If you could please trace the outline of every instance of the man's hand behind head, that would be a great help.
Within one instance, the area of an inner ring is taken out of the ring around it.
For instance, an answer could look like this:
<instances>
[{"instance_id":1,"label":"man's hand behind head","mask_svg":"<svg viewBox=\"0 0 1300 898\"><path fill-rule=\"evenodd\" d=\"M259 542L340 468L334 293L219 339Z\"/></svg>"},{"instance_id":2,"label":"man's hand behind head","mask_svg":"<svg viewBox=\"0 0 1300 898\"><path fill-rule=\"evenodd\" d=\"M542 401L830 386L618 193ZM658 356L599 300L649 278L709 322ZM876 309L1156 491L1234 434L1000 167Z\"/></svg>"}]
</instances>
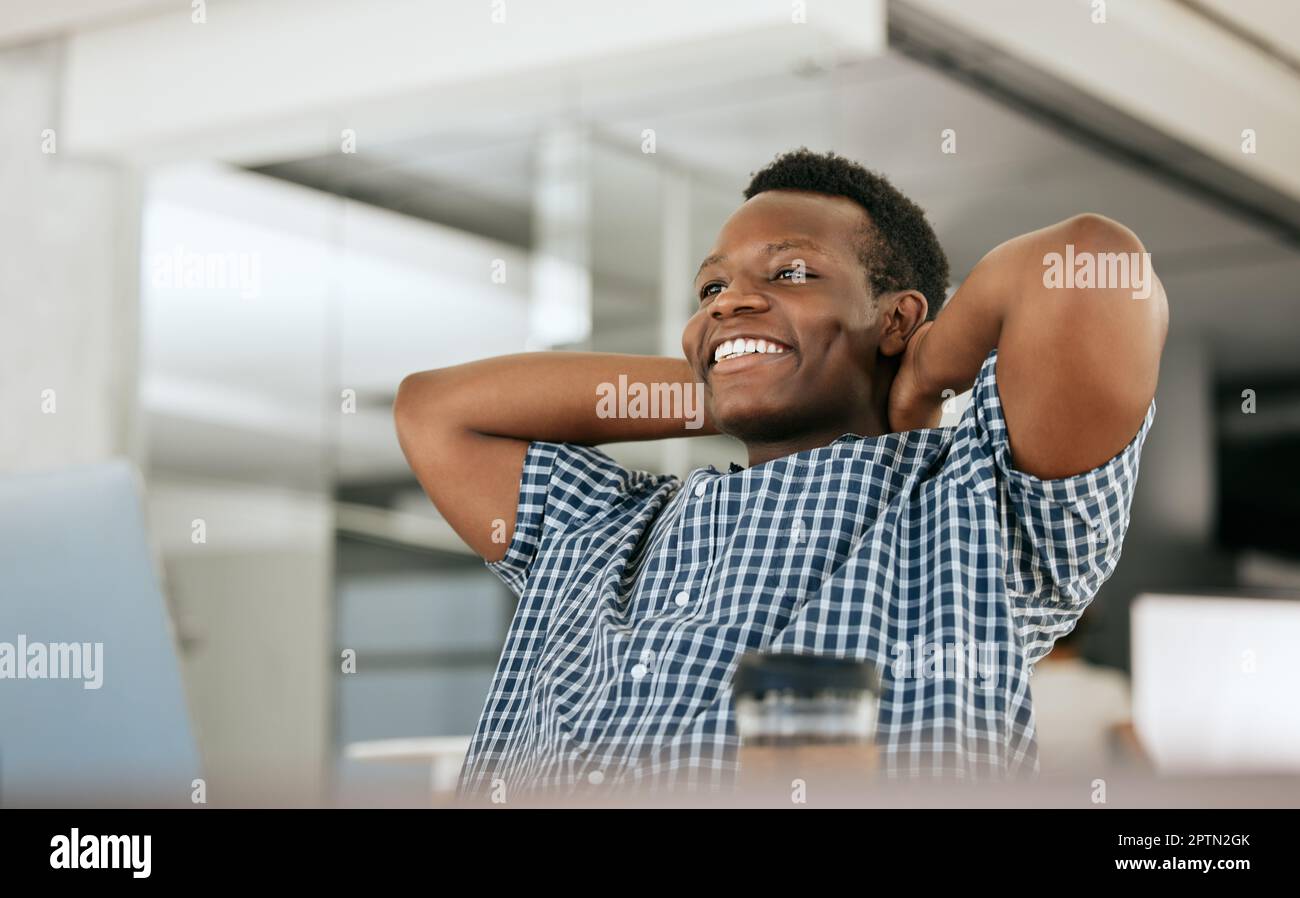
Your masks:
<instances>
[{"instance_id":1,"label":"man's hand behind head","mask_svg":"<svg viewBox=\"0 0 1300 898\"><path fill-rule=\"evenodd\" d=\"M888 408L889 426L891 433L939 426L942 416L943 395L924 382L920 361L920 348L934 323L932 319L920 325L908 340L899 368L890 390Z\"/></svg>"}]
</instances>

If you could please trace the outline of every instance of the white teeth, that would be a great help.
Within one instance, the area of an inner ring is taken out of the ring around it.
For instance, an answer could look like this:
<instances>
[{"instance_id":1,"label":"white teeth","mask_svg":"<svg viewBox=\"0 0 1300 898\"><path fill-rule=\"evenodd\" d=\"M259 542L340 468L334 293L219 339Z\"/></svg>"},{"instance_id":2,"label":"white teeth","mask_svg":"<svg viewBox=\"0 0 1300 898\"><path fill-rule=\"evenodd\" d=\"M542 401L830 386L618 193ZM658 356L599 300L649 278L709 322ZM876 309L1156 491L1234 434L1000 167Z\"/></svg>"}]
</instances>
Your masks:
<instances>
[{"instance_id":1,"label":"white teeth","mask_svg":"<svg viewBox=\"0 0 1300 898\"><path fill-rule=\"evenodd\" d=\"M736 339L723 341L715 350L714 357L715 362L754 353L771 354L782 354L786 349L779 344L761 339L737 338Z\"/></svg>"}]
</instances>

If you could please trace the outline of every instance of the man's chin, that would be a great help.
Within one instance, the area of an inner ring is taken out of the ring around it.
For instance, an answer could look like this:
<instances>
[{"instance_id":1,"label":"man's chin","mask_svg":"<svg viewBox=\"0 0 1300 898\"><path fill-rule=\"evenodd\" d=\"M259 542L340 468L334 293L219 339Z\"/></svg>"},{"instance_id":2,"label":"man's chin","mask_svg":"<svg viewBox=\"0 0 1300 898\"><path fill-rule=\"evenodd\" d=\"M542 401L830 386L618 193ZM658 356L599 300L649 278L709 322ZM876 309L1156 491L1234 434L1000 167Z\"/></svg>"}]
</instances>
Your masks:
<instances>
[{"instance_id":1,"label":"man's chin","mask_svg":"<svg viewBox=\"0 0 1300 898\"><path fill-rule=\"evenodd\" d=\"M798 414L796 410L781 406L744 404L716 406L710 411L710 418L722 433L745 442L778 442L798 430Z\"/></svg>"}]
</instances>

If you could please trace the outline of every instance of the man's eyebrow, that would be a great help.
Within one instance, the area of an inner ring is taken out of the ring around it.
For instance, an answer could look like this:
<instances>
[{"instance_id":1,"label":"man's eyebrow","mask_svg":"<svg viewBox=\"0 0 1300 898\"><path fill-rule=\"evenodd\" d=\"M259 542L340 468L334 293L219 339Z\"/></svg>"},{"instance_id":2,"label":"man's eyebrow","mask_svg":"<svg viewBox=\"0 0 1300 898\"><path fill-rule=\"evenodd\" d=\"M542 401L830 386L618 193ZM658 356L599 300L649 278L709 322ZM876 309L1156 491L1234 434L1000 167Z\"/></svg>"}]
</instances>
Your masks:
<instances>
[{"instance_id":1,"label":"man's eyebrow","mask_svg":"<svg viewBox=\"0 0 1300 898\"><path fill-rule=\"evenodd\" d=\"M819 253L829 255L828 251L814 241L799 239L789 239L767 244L763 247L763 254L770 256L791 249L809 249ZM705 267L725 261L725 254L713 254L703 260L696 274L696 279Z\"/></svg>"},{"instance_id":2,"label":"man's eyebrow","mask_svg":"<svg viewBox=\"0 0 1300 898\"><path fill-rule=\"evenodd\" d=\"M799 248L812 250L820 253L827 254L826 250L814 241L801 239L788 239L783 241L767 244L764 248L765 255L773 255L786 250Z\"/></svg>"},{"instance_id":3,"label":"man's eyebrow","mask_svg":"<svg viewBox=\"0 0 1300 898\"><path fill-rule=\"evenodd\" d=\"M695 276L698 279L700 273L708 266L719 263L725 260L726 256L723 254L713 254L708 256L704 259L699 267Z\"/></svg>"}]
</instances>

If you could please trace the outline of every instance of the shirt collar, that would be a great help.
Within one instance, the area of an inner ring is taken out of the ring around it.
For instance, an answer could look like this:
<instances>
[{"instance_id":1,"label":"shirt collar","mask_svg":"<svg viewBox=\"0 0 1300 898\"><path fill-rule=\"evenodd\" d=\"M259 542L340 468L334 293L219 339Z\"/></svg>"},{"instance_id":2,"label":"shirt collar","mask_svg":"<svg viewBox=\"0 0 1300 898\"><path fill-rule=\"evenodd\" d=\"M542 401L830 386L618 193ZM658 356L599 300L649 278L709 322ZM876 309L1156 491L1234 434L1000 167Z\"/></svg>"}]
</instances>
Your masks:
<instances>
[{"instance_id":1,"label":"shirt collar","mask_svg":"<svg viewBox=\"0 0 1300 898\"><path fill-rule=\"evenodd\" d=\"M860 435L852 433L847 433L832 441L826 448L845 442L860 441L866 439ZM739 473L745 471L745 467L738 464L733 461L729 463L729 474ZM714 465L709 465L709 469L719 473Z\"/></svg>"}]
</instances>

